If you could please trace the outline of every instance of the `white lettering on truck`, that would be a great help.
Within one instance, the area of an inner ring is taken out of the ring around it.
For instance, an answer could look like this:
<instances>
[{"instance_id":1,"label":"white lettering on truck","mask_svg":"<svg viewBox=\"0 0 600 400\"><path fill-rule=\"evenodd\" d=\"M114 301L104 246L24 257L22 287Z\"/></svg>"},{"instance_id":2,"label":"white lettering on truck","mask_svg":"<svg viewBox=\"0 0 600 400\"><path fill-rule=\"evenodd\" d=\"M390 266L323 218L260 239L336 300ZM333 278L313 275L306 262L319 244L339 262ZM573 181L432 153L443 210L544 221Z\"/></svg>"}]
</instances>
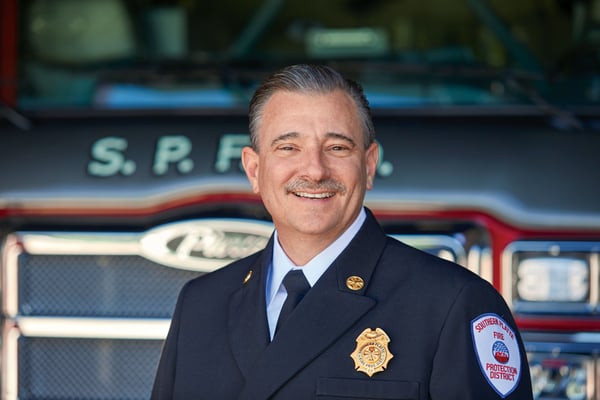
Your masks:
<instances>
[{"instance_id":1,"label":"white lettering on truck","mask_svg":"<svg viewBox=\"0 0 600 400\"><path fill-rule=\"evenodd\" d=\"M178 171L183 174L191 173L194 163L192 159L186 157L191 153L192 147L191 141L185 136L165 136L158 139L152 171L157 175L164 175L168 171L170 164L175 164Z\"/></svg>"},{"instance_id":2,"label":"white lettering on truck","mask_svg":"<svg viewBox=\"0 0 600 400\"><path fill-rule=\"evenodd\" d=\"M220 173L224 173L232 169L232 160L239 160L238 164L240 171L243 171L241 164L241 152L244 147L250 145L250 140L249 135L243 134L226 134L221 136L218 149L215 165L215 170Z\"/></svg>"},{"instance_id":3,"label":"white lettering on truck","mask_svg":"<svg viewBox=\"0 0 600 400\"><path fill-rule=\"evenodd\" d=\"M136 165L134 161L126 159L123 153L128 148L128 143L126 139L115 137L107 137L101 139L94 143L91 149L91 154L94 159L88 165L88 174L95 176L106 177L116 175L120 173L127 176L133 174L136 169Z\"/></svg>"}]
</instances>

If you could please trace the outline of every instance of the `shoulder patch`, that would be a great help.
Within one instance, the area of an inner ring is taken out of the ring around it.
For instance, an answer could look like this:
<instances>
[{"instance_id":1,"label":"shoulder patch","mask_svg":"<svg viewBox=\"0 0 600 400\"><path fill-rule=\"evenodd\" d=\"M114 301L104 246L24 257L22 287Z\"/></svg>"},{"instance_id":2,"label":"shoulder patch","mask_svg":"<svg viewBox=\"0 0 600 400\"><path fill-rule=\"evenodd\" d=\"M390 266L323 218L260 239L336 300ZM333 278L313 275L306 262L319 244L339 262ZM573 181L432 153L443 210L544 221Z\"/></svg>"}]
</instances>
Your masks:
<instances>
[{"instance_id":1,"label":"shoulder patch","mask_svg":"<svg viewBox=\"0 0 600 400\"><path fill-rule=\"evenodd\" d=\"M480 315L471 322L471 330L475 354L483 374L494 390L503 398L507 396L517 387L521 374L521 356L515 331L497 314L490 313Z\"/></svg>"}]
</instances>

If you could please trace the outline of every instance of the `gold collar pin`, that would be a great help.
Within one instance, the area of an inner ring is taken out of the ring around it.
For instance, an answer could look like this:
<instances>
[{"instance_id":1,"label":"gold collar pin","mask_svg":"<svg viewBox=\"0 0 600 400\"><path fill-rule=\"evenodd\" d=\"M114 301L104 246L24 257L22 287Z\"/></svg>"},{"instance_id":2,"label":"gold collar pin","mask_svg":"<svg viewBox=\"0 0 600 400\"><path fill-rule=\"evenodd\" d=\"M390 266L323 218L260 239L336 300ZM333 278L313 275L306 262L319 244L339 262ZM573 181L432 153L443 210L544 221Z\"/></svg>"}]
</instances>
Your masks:
<instances>
[{"instance_id":1,"label":"gold collar pin","mask_svg":"<svg viewBox=\"0 0 600 400\"><path fill-rule=\"evenodd\" d=\"M364 286L364 281L361 277L353 275L353 276L348 277L346 281L346 285L348 289L355 291L361 290Z\"/></svg>"}]
</instances>

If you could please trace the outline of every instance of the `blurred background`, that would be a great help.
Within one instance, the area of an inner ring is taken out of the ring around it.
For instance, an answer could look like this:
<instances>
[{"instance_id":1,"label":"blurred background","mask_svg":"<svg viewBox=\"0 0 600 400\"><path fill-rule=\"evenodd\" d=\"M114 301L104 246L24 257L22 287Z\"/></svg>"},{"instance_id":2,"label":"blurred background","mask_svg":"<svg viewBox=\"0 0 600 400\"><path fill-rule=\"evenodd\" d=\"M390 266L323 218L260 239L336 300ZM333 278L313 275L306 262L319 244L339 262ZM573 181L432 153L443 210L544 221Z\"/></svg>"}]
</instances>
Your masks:
<instances>
[{"instance_id":1,"label":"blurred background","mask_svg":"<svg viewBox=\"0 0 600 400\"><path fill-rule=\"evenodd\" d=\"M79 106L102 108L167 107L226 107L245 106L252 91L265 74L283 65L301 62L338 62L340 68L365 85L375 108L413 105L487 105L510 104L545 106L545 102L566 106L597 105L600 100L600 83L598 79L600 31L600 5L594 0L532 0L513 2L486 0L468 0L449 3L442 0L413 1L409 0L332 0L325 3L290 0L207 1L73 0L24 0L18 2L18 53L19 65L18 104L22 108Z\"/></svg>"},{"instance_id":2,"label":"blurred background","mask_svg":"<svg viewBox=\"0 0 600 400\"><path fill-rule=\"evenodd\" d=\"M179 289L185 282L262 248L272 233L271 219L250 189L239 163L241 148L248 144L247 110L250 97L261 81L276 69L294 63L325 63L362 84L371 104L381 155L374 189L367 194L367 202L390 236L457 263L489 280L505 298L516 317L527 348L536 400L600 400L600 107L600 0L179 0L0 0L0 246L1 336L0 389L2 399L148 399L161 348Z\"/></svg>"}]
</instances>

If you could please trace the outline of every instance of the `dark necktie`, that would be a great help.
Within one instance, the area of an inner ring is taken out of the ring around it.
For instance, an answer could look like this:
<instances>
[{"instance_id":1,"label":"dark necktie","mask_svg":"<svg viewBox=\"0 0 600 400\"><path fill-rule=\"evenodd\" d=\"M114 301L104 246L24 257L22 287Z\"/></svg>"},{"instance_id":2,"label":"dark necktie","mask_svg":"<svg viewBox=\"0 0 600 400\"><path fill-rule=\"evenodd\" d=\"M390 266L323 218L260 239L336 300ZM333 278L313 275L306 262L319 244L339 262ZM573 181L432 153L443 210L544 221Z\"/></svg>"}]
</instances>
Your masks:
<instances>
[{"instance_id":1,"label":"dark necktie","mask_svg":"<svg viewBox=\"0 0 600 400\"><path fill-rule=\"evenodd\" d=\"M275 333L279 330L281 326L289 317L292 312L310 288L310 285L304 274L301 270L290 270L283 279L283 284L287 292L287 297L282 307L277 323Z\"/></svg>"}]
</instances>

